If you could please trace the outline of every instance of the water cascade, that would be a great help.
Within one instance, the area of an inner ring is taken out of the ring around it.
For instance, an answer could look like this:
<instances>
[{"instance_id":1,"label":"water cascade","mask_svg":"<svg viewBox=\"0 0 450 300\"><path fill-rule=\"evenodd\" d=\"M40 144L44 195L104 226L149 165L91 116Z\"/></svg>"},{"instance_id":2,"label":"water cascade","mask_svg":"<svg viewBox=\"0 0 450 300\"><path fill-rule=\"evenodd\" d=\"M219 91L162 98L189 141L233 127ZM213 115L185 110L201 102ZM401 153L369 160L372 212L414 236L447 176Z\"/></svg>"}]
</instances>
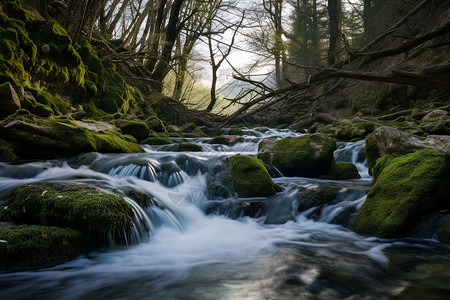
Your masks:
<instances>
[{"instance_id":1,"label":"water cascade","mask_svg":"<svg viewBox=\"0 0 450 300\"><path fill-rule=\"evenodd\" d=\"M245 130L244 141L233 146L207 144L207 138L188 140L201 144L203 152L174 153L157 146L146 146L145 154L86 154L71 159L24 163L19 165L0 164L0 196L18 185L43 181L74 182L93 185L123 197L132 205L134 212L134 232L126 247L115 247L81 256L70 262L53 267L30 271L0 274L0 296L6 299L289 299L297 298L306 299L410 299L439 298L443 291L448 291L450 256L446 247L431 239L405 239L387 240L357 235L346 227L363 203L371 184L365 159L361 154L365 142L340 143L335 155L335 161L351 161L357 165L361 178L357 180L331 180L295 177L285 177L276 169L270 170L274 180L284 190L268 198L240 198L226 190L220 194L211 192L213 172L221 167L229 156L239 153L255 156L259 142L265 137L273 136L282 137L302 135L289 130L266 129L262 130ZM328 186L337 193L331 202L298 211L307 190ZM133 200L130 191L137 191L147 196L149 200L145 208Z\"/></svg>"}]
</instances>

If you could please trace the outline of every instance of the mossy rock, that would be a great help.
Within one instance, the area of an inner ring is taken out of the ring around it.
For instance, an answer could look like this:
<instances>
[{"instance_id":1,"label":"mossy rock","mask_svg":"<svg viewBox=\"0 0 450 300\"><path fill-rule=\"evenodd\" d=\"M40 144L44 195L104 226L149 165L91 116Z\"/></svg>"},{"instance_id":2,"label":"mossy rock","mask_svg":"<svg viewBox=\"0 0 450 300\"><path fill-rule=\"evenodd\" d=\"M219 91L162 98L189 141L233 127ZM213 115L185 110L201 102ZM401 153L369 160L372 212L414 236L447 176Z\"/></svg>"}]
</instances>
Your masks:
<instances>
[{"instance_id":1,"label":"mossy rock","mask_svg":"<svg viewBox=\"0 0 450 300\"><path fill-rule=\"evenodd\" d=\"M438 236L440 241L447 244L450 244L450 219L447 219L439 232Z\"/></svg>"},{"instance_id":2,"label":"mossy rock","mask_svg":"<svg viewBox=\"0 0 450 300\"><path fill-rule=\"evenodd\" d=\"M20 121L7 121L7 128L3 128L2 134L12 141L17 145L17 155L21 158L38 158L65 157L87 152L120 153L143 153L144 151L137 143L126 141L123 136L116 132L112 131L95 131L79 125L72 120L66 119L39 119L35 120L27 116L16 116ZM32 145L32 151L29 150Z\"/></svg>"},{"instance_id":3,"label":"mossy rock","mask_svg":"<svg viewBox=\"0 0 450 300\"><path fill-rule=\"evenodd\" d=\"M358 170L354 164L350 162L338 162L340 163L332 164L329 174L322 176L321 177L321 178L337 180L357 179L361 178L359 174Z\"/></svg>"},{"instance_id":4,"label":"mossy rock","mask_svg":"<svg viewBox=\"0 0 450 300\"><path fill-rule=\"evenodd\" d=\"M375 165L372 170L373 182L377 182L376 181L381 173L387 165L388 166L396 157L397 159L398 155L390 155L388 154L378 159Z\"/></svg>"},{"instance_id":5,"label":"mossy rock","mask_svg":"<svg viewBox=\"0 0 450 300\"><path fill-rule=\"evenodd\" d=\"M353 123L345 125L337 129L336 132L335 136L336 138L341 140L348 141L355 139L361 139L365 137L369 134L375 129L375 124L373 123L361 122L355 122L357 123Z\"/></svg>"},{"instance_id":6,"label":"mossy rock","mask_svg":"<svg viewBox=\"0 0 450 300\"><path fill-rule=\"evenodd\" d=\"M200 152L202 151L202 147L199 145L195 143L187 142L182 142L178 144L176 144L171 146L166 149L167 151L182 152Z\"/></svg>"},{"instance_id":7,"label":"mossy rock","mask_svg":"<svg viewBox=\"0 0 450 300\"><path fill-rule=\"evenodd\" d=\"M34 108L33 113L41 117L50 117L54 115L54 111L49 106L44 104L38 103Z\"/></svg>"},{"instance_id":8,"label":"mossy rock","mask_svg":"<svg viewBox=\"0 0 450 300\"><path fill-rule=\"evenodd\" d=\"M369 192L366 200L349 229L361 234L372 235L386 238L403 237L418 219L428 213L450 208L449 198L450 190L450 154L436 150L424 149L394 159L381 171L376 182Z\"/></svg>"},{"instance_id":9,"label":"mossy rock","mask_svg":"<svg viewBox=\"0 0 450 300\"><path fill-rule=\"evenodd\" d=\"M231 146L235 145L237 143L244 142L244 138L240 136L224 135L220 135L222 136L214 136L212 140L208 141L208 143L213 144L220 144L224 145Z\"/></svg>"},{"instance_id":10,"label":"mossy rock","mask_svg":"<svg viewBox=\"0 0 450 300\"><path fill-rule=\"evenodd\" d=\"M190 123L186 124L180 127L181 131L184 133L192 133L197 126L195 123Z\"/></svg>"},{"instance_id":11,"label":"mossy rock","mask_svg":"<svg viewBox=\"0 0 450 300\"><path fill-rule=\"evenodd\" d=\"M145 122L150 130L152 130L158 133L161 132L166 132L166 129L163 123L160 119L155 116L151 116L145 120Z\"/></svg>"},{"instance_id":12,"label":"mossy rock","mask_svg":"<svg viewBox=\"0 0 450 300\"><path fill-rule=\"evenodd\" d=\"M114 123L121 129L121 130L123 134L127 134L131 135L137 139L139 141L140 141L148 137L150 131L146 123L140 121L120 120L119 120Z\"/></svg>"},{"instance_id":13,"label":"mossy rock","mask_svg":"<svg viewBox=\"0 0 450 300\"><path fill-rule=\"evenodd\" d=\"M235 192L241 197L265 197L273 195L281 189L272 181L272 180L267 170L261 161L253 157L238 154L230 158L229 157L230 165L230 171L231 179Z\"/></svg>"},{"instance_id":14,"label":"mossy rock","mask_svg":"<svg viewBox=\"0 0 450 300\"><path fill-rule=\"evenodd\" d=\"M122 198L94 187L81 184L74 184L47 182L43 183L28 184L16 187L12 190L4 197L8 207L6 212L9 218L17 224L32 224L50 226L66 227L78 230L89 235L104 237L125 233L130 234L133 226L132 221L133 213L130 205Z\"/></svg>"},{"instance_id":15,"label":"mossy rock","mask_svg":"<svg viewBox=\"0 0 450 300\"><path fill-rule=\"evenodd\" d=\"M161 137L150 137L146 139L140 142L142 143L140 144L157 145L165 145L173 143L169 140L165 138Z\"/></svg>"},{"instance_id":16,"label":"mossy rock","mask_svg":"<svg viewBox=\"0 0 450 300\"><path fill-rule=\"evenodd\" d=\"M192 134L196 136L197 137L205 137L209 136L205 133L199 128L195 128L192 132Z\"/></svg>"},{"instance_id":17,"label":"mossy rock","mask_svg":"<svg viewBox=\"0 0 450 300\"><path fill-rule=\"evenodd\" d=\"M18 226L12 225L8 225L0 228L0 240L6 241L0 243L0 270L15 271L26 269L42 267L47 267L62 263L74 258L78 255L89 252L94 249L94 242L86 235L74 229L31 225L22 225Z\"/></svg>"},{"instance_id":18,"label":"mossy rock","mask_svg":"<svg viewBox=\"0 0 450 300\"><path fill-rule=\"evenodd\" d=\"M166 129L168 133L172 133L181 134L182 132L180 128L178 126L174 125L170 125L166 126Z\"/></svg>"},{"instance_id":19,"label":"mossy rock","mask_svg":"<svg viewBox=\"0 0 450 300\"><path fill-rule=\"evenodd\" d=\"M317 177L323 175L328 174L334 160L333 153L337 148L335 140L322 135L315 134L313 135L307 135L299 137L288 137L280 140L276 140L272 138L265 139L259 144L258 151L258 156L264 163L274 165L286 176Z\"/></svg>"},{"instance_id":20,"label":"mossy rock","mask_svg":"<svg viewBox=\"0 0 450 300\"><path fill-rule=\"evenodd\" d=\"M332 201L336 197L337 193L334 189L324 186L320 187L309 189L302 193L301 194L298 210L303 211L316 206L320 206L328 203Z\"/></svg>"}]
</instances>

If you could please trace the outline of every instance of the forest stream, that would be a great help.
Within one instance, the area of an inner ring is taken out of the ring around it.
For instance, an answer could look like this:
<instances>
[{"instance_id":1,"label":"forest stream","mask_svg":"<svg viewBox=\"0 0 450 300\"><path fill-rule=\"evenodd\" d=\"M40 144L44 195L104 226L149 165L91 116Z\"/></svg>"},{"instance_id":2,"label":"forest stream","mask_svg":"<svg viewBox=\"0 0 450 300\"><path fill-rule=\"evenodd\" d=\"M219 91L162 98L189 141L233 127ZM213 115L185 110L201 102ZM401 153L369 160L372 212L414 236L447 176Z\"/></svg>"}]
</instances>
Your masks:
<instances>
[{"instance_id":1,"label":"forest stream","mask_svg":"<svg viewBox=\"0 0 450 300\"><path fill-rule=\"evenodd\" d=\"M96 186L123 197L131 204L134 210L134 232L127 241L128 246L112 246L54 267L27 271L0 274L0 299L444 299L449 290L450 274L450 256L448 248L433 238L433 233L423 238L383 239L358 235L345 227L362 205L372 182L366 164L359 154L364 148L364 141L340 144L335 154L336 161L352 161L357 167L362 179L348 180L331 180L296 177L285 177L275 169L270 171L273 179L284 190L269 198L218 197L208 189L210 172L222 164L229 157L237 153L255 156L260 139L271 136L285 137L302 135L289 130L270 130L264 133L245 129L245 141L232 146L206 144L201 142L206 138L189 139L202 146L202 152L168 152L166 146L144 146L145 154L109 154L91 153L65 160L36 161L17 164L0 163L0 195L4 194L15 186L43 181L72 182ZM327 186L339 191L331 203L299 212L300 193L317 186ZM123 192L132 188L150 196L153 203L144 209ZM261 203L261 209L251 217L245 216L243 207L252 203ZM342 211L349 211L344 221Z\"/></svg>"}]
</instances>

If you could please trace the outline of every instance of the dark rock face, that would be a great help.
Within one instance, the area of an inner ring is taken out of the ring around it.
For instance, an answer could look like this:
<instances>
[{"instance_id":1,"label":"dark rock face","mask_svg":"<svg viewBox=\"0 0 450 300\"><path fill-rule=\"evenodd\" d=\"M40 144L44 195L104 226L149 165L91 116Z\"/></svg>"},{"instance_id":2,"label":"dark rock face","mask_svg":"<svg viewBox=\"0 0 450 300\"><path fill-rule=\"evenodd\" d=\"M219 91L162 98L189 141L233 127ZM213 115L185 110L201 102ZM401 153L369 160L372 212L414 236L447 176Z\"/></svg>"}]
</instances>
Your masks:
<instances>
[{"instance_id":1,"label":"dark rock face","mask_svg":"<svg viewBox=\"0 0 450 300\"><path fill-rule=\"evenodd\" d=\"M21 105L19 97L12 85L8 82L7 82L0 85L0 116L6 116L12 114L17 110L21 108Z\"/></svg>"}]
</instances>

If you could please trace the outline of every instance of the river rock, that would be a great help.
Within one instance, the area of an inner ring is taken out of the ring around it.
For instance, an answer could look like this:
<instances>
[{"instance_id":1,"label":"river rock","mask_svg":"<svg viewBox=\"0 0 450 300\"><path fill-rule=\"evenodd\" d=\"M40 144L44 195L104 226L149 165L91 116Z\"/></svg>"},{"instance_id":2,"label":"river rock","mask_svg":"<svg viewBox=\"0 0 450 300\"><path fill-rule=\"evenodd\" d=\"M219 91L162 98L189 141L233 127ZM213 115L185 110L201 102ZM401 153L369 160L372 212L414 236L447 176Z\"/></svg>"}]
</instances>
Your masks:
<instances>
[{"instance_id":1,"label":"river rock","mask_svg":"<svg viewBox=\"0 0 450 300\"><path fill-rule=\"evenodd\" d=\"M26 121L18 120L12 121L0 128L0 136L9 141L14 145L16 154L20 159L35 158L52 158L72 156L78 154L92 151L110 153L141 153L145 151L138 144L126 141L121 134L113 131L97 131L89 129L79 125L80 121L66 120L44 119L36 121L30 117ZM35 121L37 124L30 123Z\"/></svg>"},{"instance_id":2,"label":"river rock","mask_svg":"<svg viewBox=\"0 0 450 300\"><path fill-rule=\"evenodd\" d=\"M299 137L289 137L279 140L273 138L265 139L259 144L258 153L258 158L262 159L264 163L270 164L276 167L286 176L316 177L328 174L334 160L333 153L337 148L336 141L332 138L317 134L312 134Z\"/></svg>"},{"instance_id":3,"label":"river rock","mask_svg":"<svg viewBox=\"0 0 450 300\"><path fill-rule=\"evenodd\" d=\"M94 187L83 184L59 183L47 182L22 185L14 188L5 197L7 208L6 213L9 219L18 224L33 224L47 226L56 226L64 228L71 228L92 235L107 239L107 235L116 236L118 242L121 238L115 233L123 233L130 234L133 226L132 221L133 213L131 207L123 198L103 191Z\"/></svg>"},{"instance_id":4,"label":"river rock","mask_svg":"<svg viewBox=\"0 0 450 300\"><path fill-rule=\"evenodd\" d=\"M245 139L241 136L237 135L220 135L222 136L217 136L213 137L213 139L209 141L207 141L207 143L214 144L221 144L229 146L232 146L236 144L237 143L245 141L243 140Z\"/></svg>"},{"instance_id":5,"label":"river rock","mask_svg":"<svg viewBox=\"0 0 450 300\"><path fill-rule=\"evenodd\" d=\"M300 192L300 199L298 207L298 211L303 211L316 206L321 206L330 202L336 197L337 193L334 189L326 186L321 186L323 187L312 188L305 191Z\"/></svg>"},{"instance_id":6,"label":"river rock","mask_svg":"<svg viewBox=\"0 0 450 300\"><path fill-rule=\"evenodd\" d=\"M140 141L148 137L150 131L146 123L140 121L122 120L118 120L115 122L116 126L120 128L123 134L127 134L131 135L137 139L139 141Z\"/></svg>"},{"instance_id":7,"label":"river rock","mask_svg":"<svg viewBox=\"0 0 450 300\"><path fill-rule=\"evenodd\" d=\"M411 134L401 131L393 127L387 126L381 126L376 128L374 132L366 137L366 143L365 150L368 162L369 171L372 175L372 168L375 166L377 159L387 154L402 155L426 148L433 149L440 149L448 152L450 151L449 136L444 136L430 135L424 140L419 139Z\"/></svg>"},{"instance_id":8,"label":"river rock","mask_svg":"<svg viewBox=\"0 0 450 300\"><path fill-rule=\"evenodd\" d=\"M5 242L0 244L0 270L13 271L17 271L26 269L51 266L68 261L81 254L86 253L94 249L95 242L85 234L73 229L32 225L8 225L0 227L0 240Z\"/></svg>"},{"instance_id":9,"label":"river rock","mask_svg":"<svg viewBox=\"0 0 450 300\"><path fill-rule=\"evenodd\" d=\"M7 82L0 85L0 116L6 116L12 114L17 110L21 108L21 105L19 97L12 85L8 82Z\"/></svg>"},{"instance_id":10,"label":"river rock","mask_svg":"<svg viewBox=\"0 0 450 300\"><path fill-rule=\"evenodd\" d=\"M359 174L358 170L354 164L350 162L340 162L338 163L333 163L330 169L330 170L329 174L320 177L326 179L339 180L357 179L361 178Z\"/></svg>"},{"instance_id":11,"label":"river rock","mask_svg":"<svg viewBox=\"0 0 450 300\"><path fill-rule=\"evenodd\" d=\"M239 155L239 154L229 158L230 166L230 171L231 181L235 192L241 197L265 197L273 195L281 189L272 181L272 180L267 170L262 162L256 158L244 155Z\"/></svg>"},{"instance_id":12,"label":"river rock","mask_svg":"<svg viewBox=\"0 0 450 300\"><path fill-rule=\"evenodd\" d=\"M382 170L373 186L368 193L367 198L351 225L350 229L358 233L386 238L404 237L417 221L426 214L450 208L449 196L450 192L450 154L439 150L423 149L413 153L391 159Z\"/></svg>"}]
</instances>

